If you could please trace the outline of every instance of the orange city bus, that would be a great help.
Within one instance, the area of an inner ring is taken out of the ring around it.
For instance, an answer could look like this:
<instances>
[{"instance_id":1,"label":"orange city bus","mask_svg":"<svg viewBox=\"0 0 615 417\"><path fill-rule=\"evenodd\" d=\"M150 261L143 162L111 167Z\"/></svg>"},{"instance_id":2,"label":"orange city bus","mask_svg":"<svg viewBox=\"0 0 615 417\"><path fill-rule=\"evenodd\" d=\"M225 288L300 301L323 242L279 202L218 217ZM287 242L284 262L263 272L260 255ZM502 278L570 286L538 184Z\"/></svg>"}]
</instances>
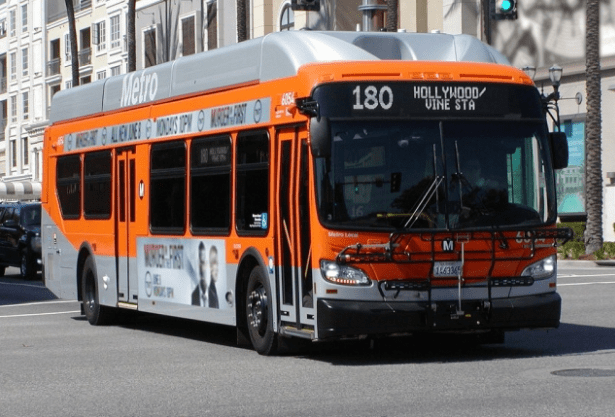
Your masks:
<instances>
[{"instance_id":1,"label":"orange city bus","mask_svg":"<svg viewBox=\"0 0 615 417\"><path fill-rule=\"evenodd\" d=\"M90 324L110 323L122 308L235 326L239 343L250 343L260 354L271 354L290 337L319 341L423 332L453 332L477 334L483 341L502 342L505 331L527 328L553 328L559 326L561 299L556 291L556 244L570 233L556 228L554 170L567 166L567 142L563 133L547 131L547 106L530 78L513 67L494 49L466 35L299 31L274 34L59 92L54 96L44 144L43 233L44 281L58 297L79 300Z\"/></svg>"}]
</instances>

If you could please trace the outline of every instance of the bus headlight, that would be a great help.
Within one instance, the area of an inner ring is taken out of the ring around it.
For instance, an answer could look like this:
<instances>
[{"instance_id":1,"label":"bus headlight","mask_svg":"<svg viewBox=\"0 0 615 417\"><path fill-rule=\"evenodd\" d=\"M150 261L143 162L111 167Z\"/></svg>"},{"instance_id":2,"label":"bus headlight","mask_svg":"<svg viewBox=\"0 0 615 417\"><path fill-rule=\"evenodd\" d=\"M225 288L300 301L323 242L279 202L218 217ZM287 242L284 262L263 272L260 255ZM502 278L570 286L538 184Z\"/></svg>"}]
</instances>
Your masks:
<instances>
[{"instance_id":1,"label":"bus headlight","mask_svg":"<svg viewBox=\"0 0 615 417\"><path fill-rule=\"evenodd\" d=\"M551 276L554 274L556 262L556 257L553 255L533 264L532 264L525 268L521 275L524 276L530 276L536 279L543 279Z\"/></svg>"},{"instance_id":2,"label":"bus headlight","mask_svg":"<svg viewBox=\"0 0 615 417\"><path fill-rule=\"evenodd\" d=\"M371 281L364 272L359 269L345 265L341 265L333 261L321 260L320 266L323 277L327 280L336 284L347 285L369 285Z\"/></svg>"}]
</instances>

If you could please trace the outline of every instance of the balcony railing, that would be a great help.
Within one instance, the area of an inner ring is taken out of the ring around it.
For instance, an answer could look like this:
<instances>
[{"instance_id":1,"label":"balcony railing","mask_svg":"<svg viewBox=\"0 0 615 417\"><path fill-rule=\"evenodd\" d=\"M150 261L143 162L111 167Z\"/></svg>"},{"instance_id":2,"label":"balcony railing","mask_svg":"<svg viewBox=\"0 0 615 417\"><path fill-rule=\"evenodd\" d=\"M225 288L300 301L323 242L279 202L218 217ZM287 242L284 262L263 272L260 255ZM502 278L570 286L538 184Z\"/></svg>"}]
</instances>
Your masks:
<instances>
[{"instance_id":1,"label":"balcony railing","mask_svg":"<svg viewBox=\"0 0 615 417\"><path fill-rule=\"evenodd\" d=\"M79 51L79 66L83 66L91 64L91 48L86 48Z\"/></svg>"},{"instance_id":2,"label":"balcony railing","mask_svg":"<svg viewBox=\"0 0 615 417\"><path fill-rule=\"evenodd\" d=\"M0 94L6 93L7 91L7 78L5 77L1 77L0 80Z\"/></svg>"},{"instance_id":3,"label":"balcony railing","mask_svg":"<svg viewBox=\"0 0 615 417\"><path fill-rule=\"evenodd\" d=\"M60 58L54 58L56 59L51 59L47 64L47 76L51 76L60 74L60 68L61 62Z\"/></svg>"}]
</instances>

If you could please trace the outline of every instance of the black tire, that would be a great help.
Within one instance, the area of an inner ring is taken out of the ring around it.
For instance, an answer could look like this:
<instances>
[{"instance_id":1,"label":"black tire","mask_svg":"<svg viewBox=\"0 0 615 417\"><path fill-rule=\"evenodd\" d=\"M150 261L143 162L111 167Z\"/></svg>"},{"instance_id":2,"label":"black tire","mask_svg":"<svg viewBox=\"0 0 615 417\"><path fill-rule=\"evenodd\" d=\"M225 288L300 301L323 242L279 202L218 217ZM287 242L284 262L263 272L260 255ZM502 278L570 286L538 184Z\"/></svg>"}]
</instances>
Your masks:
<instances>
[{"instance_id":1,"label":"black tire","mask_svg":"<svg viewBox=\"0 0 615 417\"><path fill-rule=\"evenodd\" d=\"M266 275L261 268L256 267L251 272L248 281L246 295L246 318L248 331L253 348L261 355L271 355L275 353L277 349L277 336L273 329L273 312L270 286Z\"/></svg>"},{"instance_id":2,"label":"black tire","mask_svg":"<svg viewBox=\"0 0 615 417\"><path fill-rule=\"evenodd\" d=\"M89 323L93 325L103 325L111 323L114 317L114 309L109 307L100 305L99 298L98 284L95 266L92 257L88 257L83 267L82 280L82 296L84 313Z\"/></svg>"},{"instance_id":3,"label":"black tire","mask_svg":"<svg viewBox=\"0 0 615 417\"><path fill-rule=\"evenodd\" d=\"M36 271L33 265L31 260L31 256L29 256L28 252L25 248L21 254L20 270L21 276L25 279L30 280L34 278Z\"/></svg>"}]
</instances>

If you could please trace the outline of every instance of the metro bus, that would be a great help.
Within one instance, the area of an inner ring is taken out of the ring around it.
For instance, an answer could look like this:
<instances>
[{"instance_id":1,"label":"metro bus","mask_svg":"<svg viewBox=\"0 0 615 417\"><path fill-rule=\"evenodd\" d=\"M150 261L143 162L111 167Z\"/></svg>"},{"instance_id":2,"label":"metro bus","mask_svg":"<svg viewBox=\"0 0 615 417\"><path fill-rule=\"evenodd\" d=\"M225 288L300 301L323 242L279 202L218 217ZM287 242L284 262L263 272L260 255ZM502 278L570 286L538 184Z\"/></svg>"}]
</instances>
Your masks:
<instances>
[{"instance_id":1,"label":"metro bus","mask_svg":"<svg viewBox=\"0 0 615 417\"><path fill-rule=\"evenodd\" d=\"M529 328L556 328L560 323L561 297L556 293L558 240L569 238L569 231L557 229L554 170L567 166L567 143L564 133L548 132L547 108L532 80L493 49L468 35L300 31L278 33L62 91L54 96L44 145L43 234L44 282L59 298L80 300L87 320L94 325L110 323L125 309L235 326L240 344L250 344L261 354L272 354L291 337L317 341L431 332L471 333L491 342L502 342L505 331ZM477 163L483 178L474 183L469 168Z\"/></svg>"}]
</instances>

